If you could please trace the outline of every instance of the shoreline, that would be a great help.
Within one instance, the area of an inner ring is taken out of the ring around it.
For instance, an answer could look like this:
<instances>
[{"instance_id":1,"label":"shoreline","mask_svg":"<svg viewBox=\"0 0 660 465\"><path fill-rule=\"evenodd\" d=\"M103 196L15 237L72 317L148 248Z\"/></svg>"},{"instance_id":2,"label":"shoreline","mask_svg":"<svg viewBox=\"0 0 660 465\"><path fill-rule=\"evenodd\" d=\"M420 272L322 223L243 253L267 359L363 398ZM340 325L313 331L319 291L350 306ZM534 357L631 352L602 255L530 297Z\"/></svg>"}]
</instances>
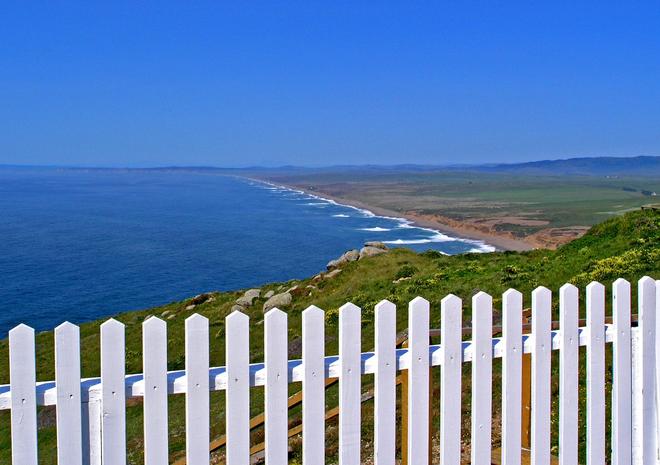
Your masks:
<instances>
[{"instance_id":1,"label":"shoreline","mask_svg":"<svg viewBox=\"0 0 660 465\"><path fill-rule=\"evenodd\" d=\"M324 198L342 205L369 211L378 216L390 218L400 218L409 221L413 226L436 230L441 233L449 235L457 239L464 239L481 242L485 245L495 247L497 251L528 251L537 248L524 240L487 233L467 227L443 222L434 217L430 218L426 216L409 212L400 212L367 204L362 201L335 196L319 190L310 190L298 185L277 182L267 179L252 177L246 177L253 181L263 182L273 186L281 187L306 193L306 194Z\"/></svg>"},{"instance_id":2,"label":"shoreline","mask_svg":"<svg viewBox=\"0 0 660 465\"><path fill-rule=\"evenodd\" d=\"M424 228L430 228L459 239L464 239L480 241L486 244L494 247L499 251L527 251L532 250L536 247L522 240L489 234L466 227L451 225L441 222L439 220L408 212L400 212L380 207L372 206L360 201L333 196L320 191L309 191L301 189L297 186L285 186L302 190L307 193L322 196L339 203L357 208L368 210L379 216L404 218L410 221L412 225Z\"/></svg>"}]
</instances>

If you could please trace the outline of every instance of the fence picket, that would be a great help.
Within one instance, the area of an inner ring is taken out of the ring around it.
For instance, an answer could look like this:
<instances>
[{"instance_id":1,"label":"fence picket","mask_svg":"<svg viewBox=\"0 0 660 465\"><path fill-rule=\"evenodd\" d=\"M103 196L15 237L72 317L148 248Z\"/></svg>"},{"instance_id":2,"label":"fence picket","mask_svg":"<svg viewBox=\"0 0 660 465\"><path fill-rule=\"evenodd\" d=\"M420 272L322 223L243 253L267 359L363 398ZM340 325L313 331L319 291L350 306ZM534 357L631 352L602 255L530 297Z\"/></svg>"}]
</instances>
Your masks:
<instances>
[{"instance_id":1,"label":"fence picket","mask_svg":"<svg viewBox=\"0 0 660 465\"><path fill-rule=\"evenodd\" d=\"M209 323L207 318L199 314L194 314L185 320L185 360L186 382L186 465L208 465L209 461L210 428L209 373Z\"/></svg>"},{"instance_id":2,"label":"fence picket","mask_svg":"<svg viewBox=\"0 0 660 465\"><path fill-rule=\"evenodd\" d=\"M226 401L226 436L227 440L226 455L228 465L248 465L250 461L250 396L249 391L250 387L249 370L249 317L241 312L235 311L226 317L225 323L226 345L226 366L227 378Z\"/></svg>"},{"instance_id":3,"label":"fence picket","mask_svg":"<svg viewBox=\"0 0 660 465\"><path fill-rule=\"evenodd\" d=\"M376 305L375 320L375 349L377 364L374 382L375 386L374 413L375 442L374 447L375 465L395 465L396 436L396 344L396 308L393 303L384 300Z\"/></svg>"},{"instance_id":4,"label":"fence picket","mask_svg":"<svg viewBox=\"0 0 660 465\"><path fill-rule=\"evenodd\" d=\"M630 465L632 458L632 430L631 419L632 406L631 393L632 389L631 372L631 289L629 281L619 279L614 282L612 287L614 336L613 345L613 375L612 398L612 465Z\"/></svg>"},{"instance_id":5,"label":"fence picket","mask_svg":"<svg viewBox=\"0 0 660 465\"><path fill-rule=\"evenodd\" d=\"M560 370L559 393L560 397L559 408L559 455L560 463L565 464L578 463L578 416L579 354L579 298L577 286L566 284L560 288L560 319L561 341L559 359Z\"/></svg>"},{"instance_id":6,"label":"fence picket","mask_svg":"<svg viewBox=\"0 0 660 465\"><path fill-rule=\"evenodd\" d=\"M102 433L101 429L102 415L102 403L101 399L95 399L82 403L83 457L83 465L102 465Z\"/></svg>"},{"instance_id":7,"label":"fence picket","mask_svg":"<svg viewBox=\"0 0 660 465\"><path fill-rule=\"evenodd\" d=\"M491 465L492 382L492 297L484 292L480 292L472 298L472 349L473 353L472 370L472 395L471 430L471 463L477 465Z\"/></svg>"},{"instance_id":8,"label":"fence picket","mask_svg":"<svg viewBox=\"0 0 660 465\"><path fill-rule=\"evenodd\" d=\"M37 465L38 461L37 442L36 378L35 351L35 338L34 329L22 324L9 331L10 380L11 402L11 428L12 462L18 465Z\"/></svg>"},{"instance_id":9,"label":"fence picket","mask_svg":"<svg viewBox=\"0 0 660 465\"><path fill-rule=\"evenodd\" d=\"M117 320L111 319L102 324L100 328L101 348L102 417L102 464L126 465L126 431L125 408L125 336L124 325Z\"/></svg>"},{"instance_id":10,"label":"fence picket","mask_svg":"<svg viewBox=\"0 0 660 465\"><path fill-rule=\"evenodd\" d=\"M536 465L550 465L550 424L551 402L550 384L551 380L551 291L543 286L532 291L532 373L531 464Z\"/></svg>"},{"instance_id":11,"label":"fence picket","mask_svg":"<svg viewBox=\"0 0 660 465\"><path fill-rule=\"evenodd\" d=\"M605 337L604 324L604 286L598 282L593 282L588 285L586 290L587 322L587 403L587 465L605 464L605 356L604 341Z\"/></svg>"},{"instance_id":12,"label":"fence picket","mask_svg":"<svg viewBox=\"0 0 660 465\"><path fill-rule=\"evenodd\" d=\"M639 372L638 379L640 384L638 392L642 393L641 400L641 415L638 432L641 443L641 449L637 458L640 463L650 463L655 459L656 453L655 422L655 374L656 352L656 334L655 281L649 277L643 277L638 283L638 327L640 358L638 366Z\"/></svg>"},{"instance_id":13,"label":"fence picket","mask_svg":"<svg viewBox=\"0 0 660 465\"><path fill-rule=\"evenodd\" d=\"M325 347L324 313L319 307L311 306L302 312L303 336L302 348L303 366L304 371L302 385L304 394L303 401L303 465L323 465L325 461L325 365L324 361Z\"/></svg>"},{"instance_id":14,"label":"fence picket","mask_svg":"<svg viewBox=\"0 0 660 465\"><path fill-rule=\"evenodd\" d=\"M143 324L143 360L144 382L144 441L145 465L168 465L168 410L167 387L167 330L165 321L155 317L150 317Z\"/></svg>"},{"instance_id":15,"label":"fence picket","mask_svg":"<svg viewBox=\"0 0 660 465\"><path fill-rule=\"evenodd\" d=\"M55 340L55 376L57 392L56 422L57 426L57 445L58 465L82 465L82 417L80 381L81 377L80 360L80 345L79 328L71 323L65 322L56 328L54 332Z\"/></svg>"},{"instance_id":16,"label":"fence picket","mask_svg":"<svg viewBox=\"0 0 660 465\"><path fill-rule=\"evenodd\" d=\"M459 465L461 458L461 385L462 363L462 306L460 298L450 294L441 301L441 338L442 356L441 379L441 439L440 462L444 465Z\"/></svg>"},{"instance_id":17,"label":"fence picket","mask_svg":"<svg viewBox=\"0 0 660 465\"><path fill-rule=\"evenodd\" d=\"M429 302L421 297L417 297L409 303L409 342L408 346L409 360L409 373L408 392L401 395L408 395L408 464L424 465L428 464L429 454L429 333L430 314Z\"/></svg>"},{"instance_id":18,"label":"fence picket","mask_svg":"<svg viewBox=\"0 0 660 465\"><path fill-rule=\"evenodd\" d=\"M302 313L302 360L288 360L288 315L275 308L264 316L264 360L250 365L249 318L241 312L233 312L225 319L226 367L209 367L209 320L196 314L185 321L185 369L167 373L167 325L155 316L143 322L143 374L125 376L125 325L111 318L100 326L101 377L81 380L80 329L67 322L55 328L55 381L36 382L34 330L22 324L9 332L9 386L0 386L0 409L11 409L11 451L13 464L38 464L37 405L56 405L57 463L71 465L126 465L126 396L144 399L144 465L168 464L168 394L186 394L186 456L177 459L176 464L209 465L209 444L224 444L227 465L249 465L252 453L264 450L267 465L281 465L288 462L288 435L303 433L303 465L322 465L325 461L325 419L339 415L339 464L361 464L361 376L374 374L374 465L396 464L396 371L407 370L402 400L408 408L402 456L408 464L428 465L432 439L429 435L431 364L441 369L440 428L440 464L460 465L462 457L462 362L471 363L471 464L491 464L492 398L492 358L502 357L502 465L521 465L523 353L531 353L531 465L550 465L552 350L559 349L559 464L577 463L579 448L579 346L586 346L586 456L588 465L645 463L655 463L660 441L660 337L660 282L644 276L638 283L638 328L631 328L631 284L621 278L612 284L613 325L605 325L605 288L595 281L586 287L586 327L579 328L579 290L567 283L559 291L559 331L552 332L552 292L542 287L533 290L531 335L522 336L523 295L512 288L502 295L502 328L493 328L493 298L481 291L472 298L472 341L462 341L462 301L451 294L441 301L441 345L429 346L430 304L419 296L408 305L408 348L396 350L396 306L385 300L375 306L375 352L361 353L361 309L349 303L339 309L339 356L325 357L324 312L313 305ZM210 391L226 390L226 437L210 442ZM613 343L612 417L606 420L606 343ZM250 387L265 387L265 411L262 419L250 418ZM325 390L327 377L339 379L338 406L326 414ZM302 401L303 424L289 431L288 410ZM265 422L265 443L250 449L251 427ZM303 391L288 399L289 383L301 381ZM606 421L611 421L611 458L606 450ZM502 332L502 339L493 337L493 332Z\"/></svg>"},{"instance_id":19,"label":"fence picket","mask_svg":"<svg viewBox=\"0 0 660 465\"><path fill-rule=\"evenodd\" d=\"M264 318L265 336L264 342L266 379L265 390L265 459L266 465L273 465L286 464L288 460L288 409L287 405L288 389L288 371L287 314L275 308L266 313Z\"/></svg>"},{"instance_id":20,"label":"fence picket","mask_svg":"<svg viewBox=\"0 0 660 465\"><path fill-rule=\"evenodd\" d=\"M360 465L361 436L360 432L361 424L361 313L360 308L348 302L339 309L339 358L340 366L339 389L339 461L340 465Z\"/></svg>"},{"instance_id":21,"label":"fence picket","mask_svg":"<svg viewBox=\"0 0 660 465\"><path fill-rule=\"evenodd\" d=\"M502 465L521 465L521 428L522 376L522 355L523 351L522 340L522 294L514 289L509 289L503 295L503 331L504 347L502 367Z\"/></svg>"}]
</instances>

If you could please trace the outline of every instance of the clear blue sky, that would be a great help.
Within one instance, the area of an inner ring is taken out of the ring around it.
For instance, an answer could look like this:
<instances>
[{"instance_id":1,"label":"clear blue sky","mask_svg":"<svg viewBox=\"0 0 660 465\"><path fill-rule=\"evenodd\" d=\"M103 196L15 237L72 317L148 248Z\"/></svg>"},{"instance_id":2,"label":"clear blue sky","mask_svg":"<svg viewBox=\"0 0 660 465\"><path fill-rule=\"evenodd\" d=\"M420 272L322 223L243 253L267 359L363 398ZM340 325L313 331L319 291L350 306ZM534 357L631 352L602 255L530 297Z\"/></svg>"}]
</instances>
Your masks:
<instances>
[{"instance_id":1,"label":"clear blue sky","mask_svg":"<svg viewBox=\"0 0 660 465\"><path fill-rule=\"evenodd\" d=\"M199 165L231 166L296 164L300 165L500 162L601 155L660 155L660 2L442 2L164 2L23 2L0 2L0 163L124 166Z\"/></svg>"}]
</instances>

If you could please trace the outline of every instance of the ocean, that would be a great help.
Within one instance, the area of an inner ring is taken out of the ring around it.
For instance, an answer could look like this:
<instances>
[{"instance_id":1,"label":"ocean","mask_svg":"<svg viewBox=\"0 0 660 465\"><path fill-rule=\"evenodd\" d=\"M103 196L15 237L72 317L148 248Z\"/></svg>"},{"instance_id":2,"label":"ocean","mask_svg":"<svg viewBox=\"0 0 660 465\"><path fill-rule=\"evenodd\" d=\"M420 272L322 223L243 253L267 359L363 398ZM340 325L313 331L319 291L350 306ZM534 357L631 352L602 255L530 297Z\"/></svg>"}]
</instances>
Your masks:
<instances>
[{"instance_id":1,"label":"ocean","mask_svg":"<svg viewBox=\"0 0 660 465\"><path fill-rule=\"evenodd\" d=\"M0 167L0 301L4 309L0 314L0 337L6 337L8 329L23 322L39 330L51 329L65 320L78 323L129 310L145 308L183 299L205 291L241 289L271 282L308 277L324 269L327 262L349 249L361 247L365 241L379 240L393 247L407 247L417 250L435 249L448 254L494 250L481 242L453 238L431 229L416 227L405 219L384 217L302 192L243 178L202 173L123 170L77 170Z\"/></svg>"}]
</instances>

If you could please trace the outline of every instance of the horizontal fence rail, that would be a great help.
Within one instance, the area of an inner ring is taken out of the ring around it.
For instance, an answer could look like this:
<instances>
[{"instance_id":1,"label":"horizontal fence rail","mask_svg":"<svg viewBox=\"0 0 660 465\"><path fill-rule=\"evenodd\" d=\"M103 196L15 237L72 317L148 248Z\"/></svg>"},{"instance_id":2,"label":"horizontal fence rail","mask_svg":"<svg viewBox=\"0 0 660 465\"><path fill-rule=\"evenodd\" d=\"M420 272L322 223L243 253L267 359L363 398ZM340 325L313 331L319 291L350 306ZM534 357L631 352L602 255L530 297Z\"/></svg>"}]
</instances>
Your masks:
<instances>
[{"instance_id":1,"label":"horizontal fence rail","mask_svg":"<svg viewBox=\"0 0 660 465\"><path fill-rule=\"evenodd\" d=\"M523 295L514 289L502 294L502 324L493 325L493 299L480 291L471 301L471 340L463 341L463 301L452 294L440 301L441 330L430 330L431 303L419 297L409 303L407 347L396 348L396 307L385 300L375 307L375 350L362 353L361 309L350 303L339 308L339 354L325 355L325 313L313 305L303 312L302 360L288 360L287 314L275 308L264 317L264 363L250 363L248 316L236 311L226 317L226 367L209 367L209 321L197 313L185 321L185 370L167 371L167 325L155 316L143 322L143 374L125 374L125 325L112 319L101 325L101 377L80 379L80 335L77 327L67 322L55 329L55 381L36 382L35 330L21 324L9 332L10 384L0 386L0 410L11 410L12 458L14 465L37 465L37 406L56 406L58 464L127 464L126 400L142 397L144 412L144 464L168 464L168 395L185 395L186 464L209 464L210 424L210 391L226 391L226 460L229 465L250 463L251 448L250 387L265 387L265 463L275 465L288 462L288 384L302 383L303 464L318 465L325 461L326 383L338 378L339 460L342 465L362 464L361 429L362 375L373 375L374 423L374 464L394 465L396 450L397 372L406 371L404 395L407 407L404 463L428 465L434 438L429 433L431 367L441 366L439 456L442 465L462 463L462 366L471 362L470 447L472 464L493 464L493 410L501 410L501 450L496 463L519 465L526 446L533 464L549 464L555 454L563 464L579 462L578 405L586 395L586 458L588 464L658 463L658 409L660 390L658 311L660 304L660 284L647 276L638 282L637 327L631 325L631 287L622 278L613 283L611 303L606 302L605 286L591 282L585 289L585 319L580 320L579 290L569 283L559 290L558 324L553 322L552 291L542 287L532 291L531 324L523 319ZM552 352L559 351L559 450L551 452ZM531 355L531 379L530 445L524 444L521 433L525 353ZM606 346L612 345L612 414L606 417ZM502 358L502 404L493 404L493 362ZM586 347L586 394L580 393L579 348ZM606 450L606 435L611 435L611 450ZM440 344L430 344L430 338L440 336Z\"/></svg>"}]
</instances>

